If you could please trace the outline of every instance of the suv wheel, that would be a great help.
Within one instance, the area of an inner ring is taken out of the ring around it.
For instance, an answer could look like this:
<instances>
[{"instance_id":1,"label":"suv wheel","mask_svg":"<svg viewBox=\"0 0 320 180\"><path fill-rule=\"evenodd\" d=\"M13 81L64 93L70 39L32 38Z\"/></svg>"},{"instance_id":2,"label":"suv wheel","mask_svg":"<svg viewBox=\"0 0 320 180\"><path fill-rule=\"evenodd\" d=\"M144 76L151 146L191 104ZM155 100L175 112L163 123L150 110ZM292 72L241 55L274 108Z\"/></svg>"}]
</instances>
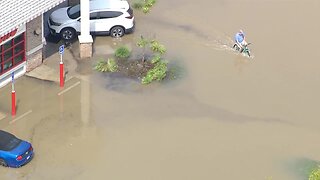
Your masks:
<instances>
[{"instance_id":1,"label":"suv wheel","mask_svg":"<svg viewBox=\"0 0 320 180\"><path fill-rule=\"evenodd\" d=\"M75 38L76 32L73 28L65 28L63 29L62 29L60 33L61 33L61 35L62 39L67 40L71 40Z\"/></svg>"},{"instance_id":2,"label":"suv wheel","mask_svg":"<svg viewBox=\"0 0 320 180\"><path fill-rule=\"evenodd\" d=\"M116 38L122 37L124 34L125 33L123 28L119 26L116 26L112 28L110 32L110 36Z\"/></svg>"}]
</instances>

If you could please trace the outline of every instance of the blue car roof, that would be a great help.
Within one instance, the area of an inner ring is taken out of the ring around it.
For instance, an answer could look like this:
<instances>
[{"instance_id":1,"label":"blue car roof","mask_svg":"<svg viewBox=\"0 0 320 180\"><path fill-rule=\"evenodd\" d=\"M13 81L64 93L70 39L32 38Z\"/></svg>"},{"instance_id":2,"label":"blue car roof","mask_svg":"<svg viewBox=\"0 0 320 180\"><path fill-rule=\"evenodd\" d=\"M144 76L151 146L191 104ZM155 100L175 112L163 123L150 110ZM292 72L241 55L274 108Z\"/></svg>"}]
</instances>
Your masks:
<instances>
[{"instance_id":1,"label":"blue car roof","mask_svg":"<svg viewBox=\"0 0 320 180\"><path fill-rule=\"evenodd\" d=\"M9 151L15 148L15 147L22 141L13 135L9 133L2 130L0 130L0 150L7 151Z\"/></svg>"}]
</instances>

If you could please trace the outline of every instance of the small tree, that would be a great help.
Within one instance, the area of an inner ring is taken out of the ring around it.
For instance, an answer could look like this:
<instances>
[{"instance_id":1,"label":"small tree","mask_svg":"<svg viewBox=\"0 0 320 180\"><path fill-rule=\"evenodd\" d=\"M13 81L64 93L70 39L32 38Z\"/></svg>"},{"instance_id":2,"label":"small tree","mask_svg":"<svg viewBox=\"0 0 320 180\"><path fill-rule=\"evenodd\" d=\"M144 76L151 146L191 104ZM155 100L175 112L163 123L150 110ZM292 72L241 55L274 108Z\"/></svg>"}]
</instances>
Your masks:
<instances>
[{"instance_id":1,"label":"small tree","mask_svg":"<svg viewBox=\"0 0 320 180\"><path fill-rule=\"evenodd\" d=\"M162 56L166 51L166 50L165 46L161 44L156 40L151 40L145 39L142 35L139 41L138 39L137 46L138 46L142 48L142 61L144 62L146 59L146 51L148 46L151 52L151 63L155 66L147 72L146 76L142 78L142 84L148 84L155 80L158 81L163 80L166 75L168 69L167 66L168 62L163 60Z\"/></svg>"},{"instance_id":2,"label":"small tree","mask_svg":"<svg viewBox=\"0 0 320 180\"><path fill-rule=\"evenodd\" d=\"M152 52L152 54L153 58L159 56L161 57L166 51L166 48L161 44L158 41L154 40L150 40L145 38L141 35L139 40L137 42L137 46L141 48L142 48L142 62L145 62L146 58L146 56L145 58L147 52L146 51L147 49L145 48L149 47Z\"/></svg>"},{"instance_id":3,"label":"small tree","mask_svg":"<svg viewBox=\"0 0 320 180\"><path fill-rule=\"evenodd\" d=\"M145 60L146 47L149 43L150 42L141 35L139 40L137 42L137 46L141 48L142 48L142 62L146 61Z\"/></svg>"}]
</instances>

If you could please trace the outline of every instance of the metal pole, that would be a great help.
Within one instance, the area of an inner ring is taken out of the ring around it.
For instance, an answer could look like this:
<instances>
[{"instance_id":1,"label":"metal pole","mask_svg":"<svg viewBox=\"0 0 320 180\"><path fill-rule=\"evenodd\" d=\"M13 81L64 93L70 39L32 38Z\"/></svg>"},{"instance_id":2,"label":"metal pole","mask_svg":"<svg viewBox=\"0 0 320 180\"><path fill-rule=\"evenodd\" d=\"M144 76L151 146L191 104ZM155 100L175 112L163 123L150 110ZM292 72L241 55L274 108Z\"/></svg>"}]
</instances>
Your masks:
<instances>
[{"instance_id":1,"label":"metal pole","mask_svg":"<svg viewBox=\"0 0 320 180\"><path fill-rule=\"evenodd\" d=\"M60 54L60 87L64 87L64 67L62 59L62 54Z\"/></svg>"},{"instance_id":2,"label":"metal pole","mask_svg":"<svg viewBox=\"0 0 320 180\"><path fill-rule=\"evenodd\" d=\"M16 115L16 96L14 88L14 72L12 72L12 94L11 92L12 98L12 114L11 112L12 116L14 116Z\"/></svg>"},{"instance_id":3,"label":"metal pole","mask_svg":"<svg viewBox=\"0 0 320 180\"><path fill-rule=\"evenodd\" d=\"M15 92L13 89L12 94L12 116L15 116L16 114L16 101Z\"/></svg>"}]
</instances>

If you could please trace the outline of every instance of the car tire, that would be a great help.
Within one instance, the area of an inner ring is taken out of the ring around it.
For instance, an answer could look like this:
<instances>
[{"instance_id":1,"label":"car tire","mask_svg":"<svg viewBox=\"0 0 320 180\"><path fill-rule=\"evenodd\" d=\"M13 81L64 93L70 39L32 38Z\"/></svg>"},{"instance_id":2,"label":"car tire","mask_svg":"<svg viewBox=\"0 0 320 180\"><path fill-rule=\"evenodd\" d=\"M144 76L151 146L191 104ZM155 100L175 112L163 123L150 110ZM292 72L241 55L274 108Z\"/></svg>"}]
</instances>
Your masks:
<instances>
[{"instance_id":1,"label":"car tire","mask_svg":"<svg viewBox=\"0 0 320 180\"><path fill-rule=\"evenodd\" d=\"M6 162L4 161L6 160L0 159L0 165L6 167L8 166Z\"/></svg>"},{"instance_id":2,"label":"car tire","mask_svg":"<svg viewBox=\"0 0 320 180\"><path fill-rule=\"evenodd\" d=\"M119 26L117 26L113 27L110 31L110 36L114 38L118 38L123 36L125 33L125 32L124 28L123 28Z\"/></svg>"},{"instance_id":3,"label":"car tire","mask_svg":"<svg viewBox=\"0 0 320 180\"><path fill-rule=\"evenodd\" d=\"M70 40L74 39L76 35L76 31L72 28L65 28L61 30L60 35L61 33L61 38L65 40Z\"/></svg>"}]
</instances>

